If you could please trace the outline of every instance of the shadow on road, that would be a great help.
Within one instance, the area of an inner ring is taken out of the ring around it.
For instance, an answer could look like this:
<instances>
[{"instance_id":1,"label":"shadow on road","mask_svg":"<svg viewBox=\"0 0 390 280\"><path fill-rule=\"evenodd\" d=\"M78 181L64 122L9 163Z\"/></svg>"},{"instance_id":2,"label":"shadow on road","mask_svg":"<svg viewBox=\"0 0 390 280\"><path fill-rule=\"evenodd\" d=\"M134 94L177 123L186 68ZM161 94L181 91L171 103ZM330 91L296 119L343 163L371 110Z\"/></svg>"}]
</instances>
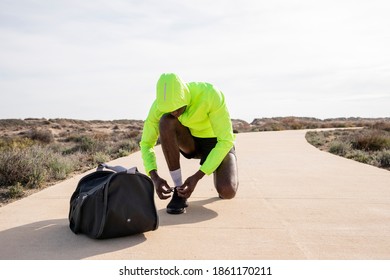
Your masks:
<instances>
[{"instance_id":1,"label":"shadow on road","mask_svg":"<svg viewBox=\"0 0 390 280\"><path fill-rule=\"evenodd\" d=\"M144 234L140 234L126 237L103 240L95 240L83 235L76 235L68 228L68 219L55 219L51 220L41 221L10 229L0 232L0 259L7 260L76 260L120 250L138 245L146 240Z\"/></svg>"},{"instance_id":2,"label":"shadow on road","mask_svg":"<svg viewBox=\"0 0 390 280\"><path fill-rule=\"evenodd\" d=\"M164 226L186 224L190 224L197 223L215 218L218 216L218 213L203 206L211 203L222 200L219 198L214 197L209 199L194 201L189 201L189 206L186 210L186 213L177 215L172 215L167 213L165 208L158 210L158 213L160 221L160 226Z\"/></svg>"}]
</instances>

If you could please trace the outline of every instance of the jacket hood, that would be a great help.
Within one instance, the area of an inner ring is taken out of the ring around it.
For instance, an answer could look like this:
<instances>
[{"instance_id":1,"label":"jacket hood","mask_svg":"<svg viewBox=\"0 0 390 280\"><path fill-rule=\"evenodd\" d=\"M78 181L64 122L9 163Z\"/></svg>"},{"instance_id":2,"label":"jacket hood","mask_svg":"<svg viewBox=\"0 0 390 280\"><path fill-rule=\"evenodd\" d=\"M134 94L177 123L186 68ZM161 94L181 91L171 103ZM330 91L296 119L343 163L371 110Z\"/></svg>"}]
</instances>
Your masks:
<instances>
[{"instance_id":1,"label":"jacket hood","mask_svg":"<svg viewBox=\"0 0 390 280\"><path fill-rule=\"evenodd\" d=\"M160 77L157 83L156 95L157 109L163 113L167 113L172 112L180 108L189 104L191 99L188 87L176 74L170 73L163 73Z\"/></svg>"}]
</instances>

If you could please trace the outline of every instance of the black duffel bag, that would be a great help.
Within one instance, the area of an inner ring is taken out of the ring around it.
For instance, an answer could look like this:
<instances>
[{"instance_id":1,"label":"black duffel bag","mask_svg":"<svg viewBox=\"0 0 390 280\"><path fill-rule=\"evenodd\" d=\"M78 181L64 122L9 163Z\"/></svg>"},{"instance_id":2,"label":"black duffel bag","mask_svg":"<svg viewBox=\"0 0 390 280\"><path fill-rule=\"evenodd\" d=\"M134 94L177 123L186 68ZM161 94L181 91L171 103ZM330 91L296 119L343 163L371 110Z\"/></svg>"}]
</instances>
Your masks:
<instances>
[{"instance_id":1,"label":"black duffel bag","mask_svg":"<svg viewBox=\"0 0 390 280\"><path fill-rule=\"evenodd\" d=\"M158 229L158 217L154 200L154 187L151 179L134 168L128 170L120 166L112 167L105 164L100 164L96 171L83 177L79 182L76 189L70 199L69 224L71 230L77 234L82 233L92 238L102 239L118 237L136 234Z\"/></svg>"}]
</instances>

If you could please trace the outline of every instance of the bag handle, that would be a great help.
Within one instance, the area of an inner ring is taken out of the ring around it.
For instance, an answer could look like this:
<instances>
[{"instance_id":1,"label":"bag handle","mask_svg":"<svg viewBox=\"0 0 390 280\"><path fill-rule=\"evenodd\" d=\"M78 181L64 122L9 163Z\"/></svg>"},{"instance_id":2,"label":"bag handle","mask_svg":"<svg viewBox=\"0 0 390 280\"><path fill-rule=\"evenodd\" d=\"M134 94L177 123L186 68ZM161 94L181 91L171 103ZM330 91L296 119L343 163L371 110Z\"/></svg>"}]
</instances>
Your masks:
<instances>
[{"instance_id":1,"label":"bag handle","mask_svg":"<svg viewBox=\"0 0 390 280\"><path fill-rule=\"evenodd\" d=\"M125 172L129 174L134 174L139 171L138 170L137 167L133 167L129 169L126 168L122 166L116 165L118 166L112 166L106 164L106 163L102 163L98 165L97 170L97 171L101 171L105 168L113 171L118 173L119 172Z\"/></svg>"}]
</instances>

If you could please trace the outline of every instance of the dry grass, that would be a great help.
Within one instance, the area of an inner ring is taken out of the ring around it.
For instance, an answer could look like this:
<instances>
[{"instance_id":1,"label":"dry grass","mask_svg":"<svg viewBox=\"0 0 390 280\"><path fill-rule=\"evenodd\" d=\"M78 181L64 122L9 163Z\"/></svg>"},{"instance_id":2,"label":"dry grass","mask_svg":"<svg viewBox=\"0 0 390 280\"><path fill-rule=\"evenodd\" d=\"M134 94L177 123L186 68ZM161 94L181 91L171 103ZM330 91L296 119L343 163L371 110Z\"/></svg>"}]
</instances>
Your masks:
<instances>
[{"instance_id":1,"label":"dry grass","mask_svg":"<svg viewBox=\"0 0 390 280\"><path fill-rule=\"evenodd\" d=\"M273 118L260 118L253 120L250 124L242 120L233 120L233 125L237 132L246 132L269 131L289 130L306 129L338 128L363 127L374 127L381 130L390 130L390 118L374 118L370 119L364 118L343 118L327 119L323 120L314 118L296 117L277 117Z\"/></svg>"},{"instance_id":2,"label":"dry grass","mask_svg":"<svg viewBox=\"0 0 390 280\"><path fill-rule=\"evenodd\" d=\"M143 125L142 121L129 120L107 121L89 121L58 119L51 120L41 119L26 119L24 120L0 120L0 205L7 203L60 181L68 178L74 174L82 172L95 167L98 163L109 161L116 158L126 156L133 152L138 150Z\"/></svg>"},{"instance_id":3,"label":"dry grass","mask_svg":"<svg viewBox=\"0 0 390 280\"><path fill-rule=\"evenodd\" d=\"M358 130L344 130L322 131L311 131L306 134L306 138L308 142L320 149L341 156L363 163L368 164L385 169L390 170L390 133L388 124L382 124L378 125L377 124Z\"/></svg>"}]
</instances>

